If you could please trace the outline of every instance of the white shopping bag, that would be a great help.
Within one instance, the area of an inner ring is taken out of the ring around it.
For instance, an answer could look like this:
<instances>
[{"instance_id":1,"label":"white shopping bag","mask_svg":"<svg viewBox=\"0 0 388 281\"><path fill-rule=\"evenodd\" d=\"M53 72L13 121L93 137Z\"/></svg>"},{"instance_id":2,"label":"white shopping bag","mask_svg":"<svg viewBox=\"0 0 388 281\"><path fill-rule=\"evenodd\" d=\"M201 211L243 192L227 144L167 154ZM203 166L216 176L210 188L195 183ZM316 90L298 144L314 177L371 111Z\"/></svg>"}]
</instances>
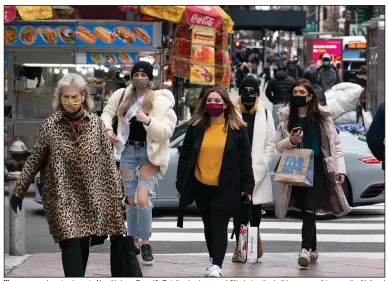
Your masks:
<instances>
[{"instance_id":1,"label":"white shopping bag","mask_svg":"<svg viewBox=\"0 0 388 281\"><path fill-rule=\"evenodd\" d=\"M249 221L247 226L242 224L240 226L240 231L238 245L238 260L242 263L256 263L258 260L258 253L257 249L258 245L258 228L256 227L251 227L249 223Z\"/></svg>"}]
</instances>

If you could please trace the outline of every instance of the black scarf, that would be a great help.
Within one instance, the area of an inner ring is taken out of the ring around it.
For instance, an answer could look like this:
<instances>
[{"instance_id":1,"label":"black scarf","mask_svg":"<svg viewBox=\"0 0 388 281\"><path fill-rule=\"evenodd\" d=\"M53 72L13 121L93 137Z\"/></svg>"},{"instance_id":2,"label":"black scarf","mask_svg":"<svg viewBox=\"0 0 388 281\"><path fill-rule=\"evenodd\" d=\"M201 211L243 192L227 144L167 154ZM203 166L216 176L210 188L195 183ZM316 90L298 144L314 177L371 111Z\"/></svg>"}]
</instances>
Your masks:
<instances>
[{"instance_id":1,"label":"black scarf","mask_svg":"<svg viewBox=\"0 0 388 281\"><path fill-rule=\"evenodd\" d=\"M82 105L81 108L76 112L71 113L67 112L62 106L62 113L64 117L70 121L75 121L79 120L83 117L84 113L84 108Z\"/></svg>"}]
</instances>

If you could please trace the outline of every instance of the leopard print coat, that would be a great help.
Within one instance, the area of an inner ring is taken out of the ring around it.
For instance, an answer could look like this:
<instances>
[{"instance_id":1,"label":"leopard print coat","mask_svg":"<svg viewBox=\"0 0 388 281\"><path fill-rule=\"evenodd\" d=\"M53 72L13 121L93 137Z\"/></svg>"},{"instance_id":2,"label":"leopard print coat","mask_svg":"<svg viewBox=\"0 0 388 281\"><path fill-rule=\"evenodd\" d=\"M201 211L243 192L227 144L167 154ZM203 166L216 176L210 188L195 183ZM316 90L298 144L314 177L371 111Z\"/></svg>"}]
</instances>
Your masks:
<instances>
[{"instance_id":1,"label":"leopard print coat","mask_svg":"<svg viewBox=\"0 0 388 281\"><path fill-rule=\"evenodd\" d=\"M23 198L36 174L40 169L41 181L41 193L45 212L51 234L56 242L67 239L91 236L121 235L126 232L120 201L123 197L122 180L115 163L112 146L104 132L105 127L102 121L95 113L86 112L81 119L78 128L78 132L74 131L72 124L67 119L63 117L62 112L56 112L47 119L43 121L34 147L24 166L13 193L16 197Z\"/></svg>"}]
</instances>

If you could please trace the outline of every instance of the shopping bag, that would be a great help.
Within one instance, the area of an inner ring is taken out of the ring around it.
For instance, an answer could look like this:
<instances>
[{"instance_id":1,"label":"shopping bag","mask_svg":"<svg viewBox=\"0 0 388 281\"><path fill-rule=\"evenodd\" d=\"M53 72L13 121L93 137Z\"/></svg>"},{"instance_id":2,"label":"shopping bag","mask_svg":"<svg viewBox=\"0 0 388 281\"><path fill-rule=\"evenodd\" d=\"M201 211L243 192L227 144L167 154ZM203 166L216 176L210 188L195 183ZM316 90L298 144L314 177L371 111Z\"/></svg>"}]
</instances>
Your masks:
<instances>
[{"instance_id":1,"label":"shopping bag","mask_svg":"<svg viewBox=\"0 0 388 281\"><path fill-rule=\"evenodd\" d=\"M285 149L282 154L276 173L275 177L275 181L279 183L289 184L294 186L298 186L309 187L313 186L314 164L314 152L310 149Z\"/></svg>"},{"instance_id":2,"label":"shopping bag","mask_svg":"<svg viewBox=\"0 0 388 281\"><path fill-rule=\"evenodd\" d=\"M253 227L249 225L252 219L251 209L252 204L251 200L248 204L248 221L247 225L240 224L240 228L238 244L238 258L239 262L244 263L248 262L249 263L256 263L258 260L258 227Z\"/></svg>"}]
</instances>

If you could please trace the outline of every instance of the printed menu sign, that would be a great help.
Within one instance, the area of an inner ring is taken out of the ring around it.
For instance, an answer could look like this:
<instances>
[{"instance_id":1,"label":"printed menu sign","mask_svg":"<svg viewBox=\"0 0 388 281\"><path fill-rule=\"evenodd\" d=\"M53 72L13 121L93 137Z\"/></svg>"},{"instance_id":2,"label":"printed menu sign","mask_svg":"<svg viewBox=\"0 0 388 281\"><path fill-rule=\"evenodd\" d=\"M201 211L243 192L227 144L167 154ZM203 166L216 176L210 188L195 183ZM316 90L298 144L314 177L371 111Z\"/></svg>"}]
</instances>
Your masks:
<instances>
[{"instance_id":1,"label":"printed menu sign","mask_svg":"<svg viewBox=\"0 0 388 281\"><path fill-rule=\"evenodd\" d=\"M152 24L136 25L122 25L118 26L112 25L37 25L24 25L17 24L13 25L6 25L4 31L4 41L6 45L21 46L94 46L101 47L105 46L118 47L128 46L135 47L139 47L152 46L153 27Z\"/></svg>"},{"instance_id":2,"label":"printed menu sign","mask_svg":"<svg viewBox=\"0 0 388 281\"><path fill-rule=\"evenodd\" d=\"M213 46L215 45L216 33L214 29L205 27L199 27L195 26L194 28L193 26L192 37L192 44L204 45L209 46Z\"/></svg>"}]
</instances>

